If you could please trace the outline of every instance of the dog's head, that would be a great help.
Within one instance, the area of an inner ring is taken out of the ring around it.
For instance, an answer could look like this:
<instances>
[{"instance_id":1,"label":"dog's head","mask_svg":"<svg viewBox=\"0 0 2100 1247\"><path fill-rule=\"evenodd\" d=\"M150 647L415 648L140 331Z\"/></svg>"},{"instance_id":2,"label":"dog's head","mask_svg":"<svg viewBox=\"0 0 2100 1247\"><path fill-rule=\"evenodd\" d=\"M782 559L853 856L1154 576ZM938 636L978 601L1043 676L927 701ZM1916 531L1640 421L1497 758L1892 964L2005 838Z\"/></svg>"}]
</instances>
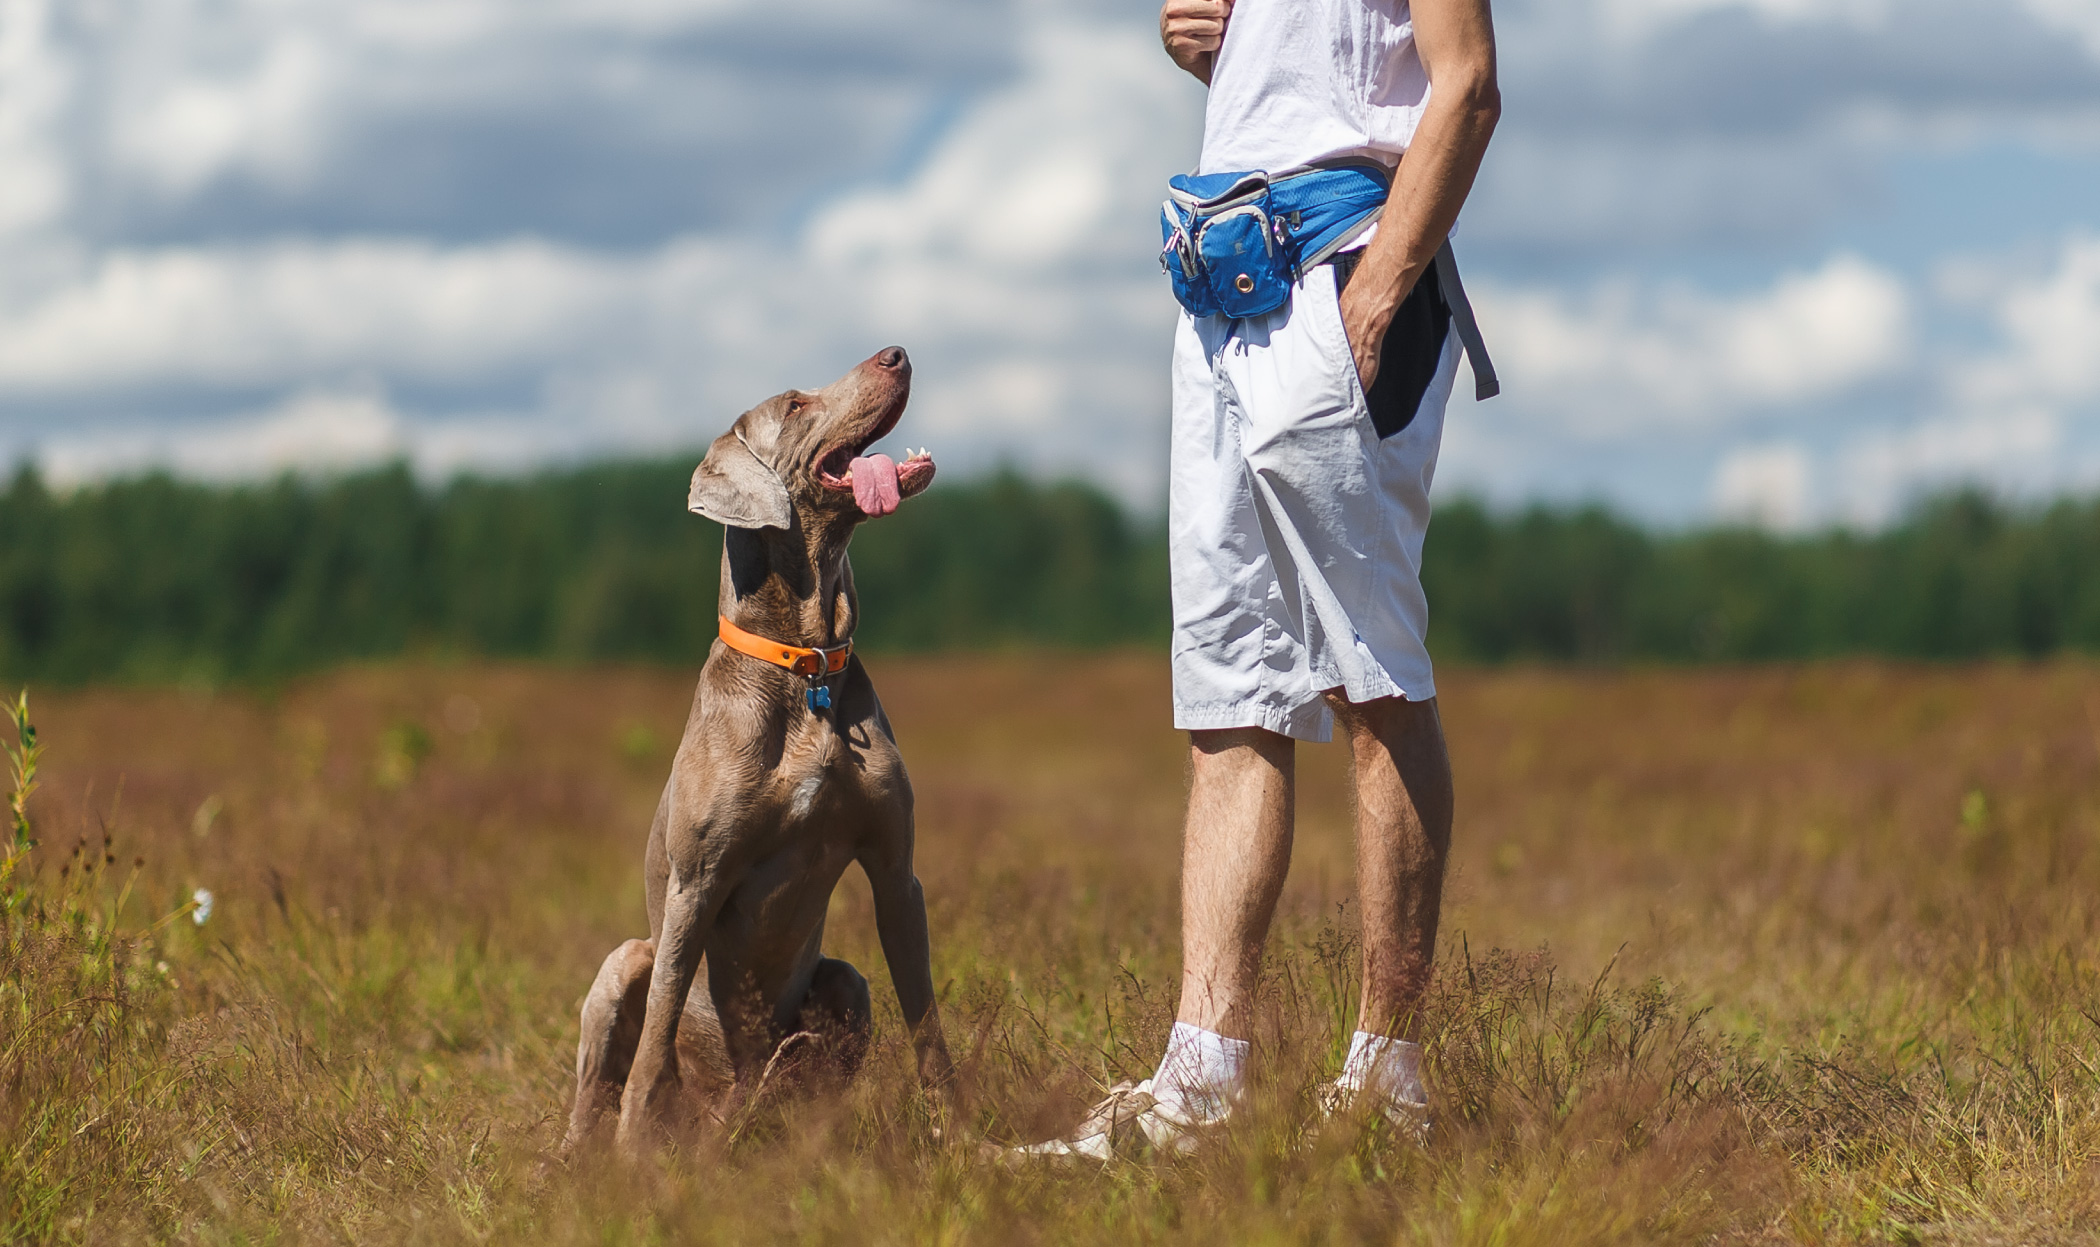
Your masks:
<instances>
[{"instance_id":1,"label":"dog's head","mask_svg":"<svg viewBox=\"0 0 2100 1247\"><path fill-rule=\"evenodd\" d=\"M689 509L725 525L739 528L790 527L798 510L811 520L856 520L888 514L929 484L935 471L931 456L922 451L898 463L881 454L866 454L868 446L891 432L901 417L909 392L911 366L904 349L892 346L877 353L822 390L785 392L747 411L728 432L716 439L692 478Z\"/></svg>"}]
</instances>

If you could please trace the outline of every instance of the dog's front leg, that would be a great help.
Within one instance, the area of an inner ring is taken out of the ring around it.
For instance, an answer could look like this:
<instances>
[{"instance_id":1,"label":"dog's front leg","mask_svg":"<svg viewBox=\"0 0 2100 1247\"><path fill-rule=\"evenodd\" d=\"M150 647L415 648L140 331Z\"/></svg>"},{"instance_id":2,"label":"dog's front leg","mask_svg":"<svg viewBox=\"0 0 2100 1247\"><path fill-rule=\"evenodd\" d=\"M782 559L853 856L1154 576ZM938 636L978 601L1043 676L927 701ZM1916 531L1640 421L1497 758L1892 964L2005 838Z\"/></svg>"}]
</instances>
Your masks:
<instances>
[{"instance_id":1,"label":"dog's front leg","mask_svg":"<svg viewBox=\"0 0 2100 1247\"><path fill-rule=\"evenodd\" d=\"M913 1041L922 1085L952 1103L956 1092L955 1073L938 1013L930 960L930 938L923 891L913 869L908 831L901 845L894 842L862 859L863 868L869 879L875 905L878 935L905 1021Z\"/></svg>"},{"instance_id":2,"label":"dog's front leg","mask_svg":"<svg viewBox=\"0 0 2100 1247\"><path fill-rule=\"evenodd\" d=\"M720 875L711 862L707 867L682 872L674 866L664 900L664 919L659 939L641 1035L623 1092L617 1138L619 1148L630 1155L640 1155L663 1138L668 1126L667 1115L678 1096L680 1080L675 1047L679 1022L721 900Z\"/></svg>"}]
</instances>

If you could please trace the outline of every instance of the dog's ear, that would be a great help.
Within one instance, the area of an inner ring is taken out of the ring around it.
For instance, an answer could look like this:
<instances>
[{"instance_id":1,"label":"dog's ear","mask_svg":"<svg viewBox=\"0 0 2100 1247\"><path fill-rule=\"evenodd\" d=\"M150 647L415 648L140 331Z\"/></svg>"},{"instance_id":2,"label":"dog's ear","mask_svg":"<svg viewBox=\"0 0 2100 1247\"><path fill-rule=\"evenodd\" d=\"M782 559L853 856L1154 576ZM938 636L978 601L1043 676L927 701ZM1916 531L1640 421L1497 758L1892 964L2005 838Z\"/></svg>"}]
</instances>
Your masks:
<instances>
[{"instance_id":1,"label":"dog's ear","mask_svg":"<svg viewBox=\"0 0 2100 1247\"><path fill-rule=\"evenodd\" d=\"M754 454L733 429L717 438L692 477L688 509L726 526L741 528L775 527L785 529L792 527L792 510L788 490L777 474Z\"/></svg>"}]
</instances>

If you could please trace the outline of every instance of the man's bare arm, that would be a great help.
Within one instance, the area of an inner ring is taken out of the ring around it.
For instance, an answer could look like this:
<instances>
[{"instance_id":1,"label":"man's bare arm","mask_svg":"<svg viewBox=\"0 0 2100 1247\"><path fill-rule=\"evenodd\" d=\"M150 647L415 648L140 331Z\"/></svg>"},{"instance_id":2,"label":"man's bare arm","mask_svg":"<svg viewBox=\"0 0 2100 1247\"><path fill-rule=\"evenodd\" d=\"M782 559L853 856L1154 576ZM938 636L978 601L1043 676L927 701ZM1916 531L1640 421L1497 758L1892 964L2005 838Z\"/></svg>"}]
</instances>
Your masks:
<instances>
[{"instance_id":1,"label":"man's bare arm","mask_svg":"<svg viewBox=\"0 0 2100 1247\"><path fill-rule=\"evenodd\" d=\"M1160 25L1162 42L1171 59L1184 70L1209 85L1216 52L1221 45L1233 0L1166 0L1161 10Z\"/></svg>"},{"instance_id":2,"label":"man's bare arm","mask_svg":"<svg viewBox=\"0 0 2100 1247\"><path fill-rule=\"evenodd\" d=\"M1376 233L1341 298L1341 315L1364 389L1375 383L1383 335L1397 308L1441 248L1471 188L1501 111L1489 0L1411 0L1415 40L1432 88L1422 120L1400 165Z\"/></svg>"}]
</instances>

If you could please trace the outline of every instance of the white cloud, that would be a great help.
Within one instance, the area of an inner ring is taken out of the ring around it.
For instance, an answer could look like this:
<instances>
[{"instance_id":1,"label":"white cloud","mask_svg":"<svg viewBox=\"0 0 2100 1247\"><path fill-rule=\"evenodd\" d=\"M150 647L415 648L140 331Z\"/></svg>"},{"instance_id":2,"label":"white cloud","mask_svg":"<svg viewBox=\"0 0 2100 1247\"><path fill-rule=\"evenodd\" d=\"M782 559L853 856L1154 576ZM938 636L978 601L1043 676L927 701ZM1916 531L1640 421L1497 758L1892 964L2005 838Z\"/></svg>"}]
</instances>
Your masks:
<instances>
[{"instance_id":1,"label":"white cloud","mask_svg":"<svg viewBox=\"0 0 2100 1247\"><path fill-rule=\"evenodd\" d=\"M1605 0L1600 6L1609 21L1624 31L1645 34L1701 14L1732 9L1746 11L1770 22L1843 22L1866 25L1885 19L1892 9L1892 0ZM2064 3L2076 3L2080 0L2055 0Z\"/></svg>"},{"instance_id":2,"label":"white cloud","mask_svg":"<svg viewBox=\"0 0 2100 1247\"><path fill-rule=\"evenodd\" d=\"M66 97L68 72L65 62L51 53L48 34L50 15L47 0L0 0L0 237L51 222L65 206L69 190L67 171L54 137L55 119Z\"/></svg>"},{"instance_id":3,"label":"white cloud","mask_svg":"<svg viewBox=\"0 0 2100 1247\"><path fill-rule=\"evenodd\" d=\"M337 470L381 462L405 453L406 421L379 394L367 392L302 392L273 409L179 430L149 425L46 444L40 457L44 473L60 487L155 466L204 479L258 478L290 470Z\"/></svg>"},{"instance_id":4,"label":"white cloud","mask_svg":"<svg viewBox=\"0 0 2100 1247\"><path fill-rule=\"evenodd\" d=\"M2022 274L2016 259L1975 257L1945 266L1942 284L1951 299L1983 307L1999 331L1996 344L1954 352L1935 372L1937 414L1919 422L1868 429L1843 438L1832 457L1830 506L1837 515L1871 526L1892 519L1909 499L1926 491L1971 483L2026 498L2100 484L2100 241L2100 239L2078 234L2064 240L2051 267L2038 274Z\"/></svg>"},{"instance_id":5,"label":"white cloud","mask_svg":"<svg viewBox=\"0 0 2100 1247\"><path fill-rule=\"evenodd\" d=\"M263 247L173 248L109 253L78 281L0 323L0 392L48 393L173 383L298 384L320 372L375 368L417 378L461 378L569 347L636 285L634 266L531 240L449 250L419 242L348 240L319 243L287 242Z\"/></svg>"},{"instance_id":6,"label":"white cloud","mask_svg":"<svg viewBox=\"0 0 2100 1247\"><path fill-rule=\"evenodd\" d=\"M2100 3L2095 0L2021 0L2021 7L2048 24L2075 34L2081 38L2094 58L2100 61Z\"/></svg>"},{"instance_id":7,"label":"white cloud","mask_svg":"<svg viewBox=\"0 0 2100 1247\"><path fill-rule=\"evenodd\" d=\"M165 192L187 194L218 175L238 169L256 173L268 180L292 180L319 162L325 137L322 126L334 62L312 35L293 31L269 41L252 63L230 74L182 73L155 85L118 115L112 141L119 155L144 172Z\"/></svg>"},{"instance_id":8,"label":"white cloud","mask_svg":"<svg viewBox=\"0 0 2100 1247\"><path fill-rule=\"evenodd\" d=\"M2054 271L2038 279L2001 281L1992 308L2005 342L2002 350L1964 363L1956 369L1952 388L1957 401L1977 409L2025 403L2072 404L2100 398L2100 237L2076 236L2064 242ZM1972 265L1963 284L1974 286L1991 280L1983 271Z\"/></svg>"},{"instance_id":9,"label":"white cloud","mask_svg":"<svg viewBox=\"0 0 2100 1247\"><path fill-rule=\"evenodd\" d=\"M1521 406L1582 414L1582 434L1617 437L1643 428L1717 425L1746 409L1827 397L1891 372L1905 362L1911 349L1908 291L1897 277L1854 256L1839 255L1814 272L1784 274L1769 288L1729 299L1677 287L1643 289L1622 280L1580 297L1547 287L1519 288L1502 283L1477 282L1483 324L1493 336L1491 348Z\"/></svg>"},{"instance_id":10,"label":"white cloud","mask_svg":"<svg viewBox=\"0 0 2100 1247\"><path fill-rule=\"evenodd\" d=\"M1942 265L1938 287L1945 300L1981 310L1998 331L1995 343L1944 348L1930 366L1916 369L1913 401L1928 415L1908 423L1884 418L1863 428L1856 422L1795 423L1806 439L1737 447L1719 457L1710 498L1715 513L1787 529L1826 519L1875 526L1896 518L1910 501L1930 492L1972 485L2028 499L2100 485L2100 334L2100 239L2076 234L2063 242L2052 262L2038 272L2017 256L1974 256Z\"/></svg>"},{"instance_id":11,"label":"white cloud","mask_svg":"<svg viewBox=\"0 0 2100 1247\"><path fill-rule=\"evenodd\" d=\"M1836 505L1845 518L1870 528L1892 520L1906 502L1926 490L1969 484L1993 487L2007 493L2031 495L2042 491L2091 485L2093 465L2065 458L2066 432L2058 414L2045 409L2028 408L1983 415L1951 416L1909 426L1873 431L1855 438L1839 453L1835 467Z\"/></svg>"},{"instance_id":12,"label":"white cloud","mask_svg":"<svg viewBox=\"0 0 2100 1247\"><path fill-rule=\"evenodd\" d=\"M485 412L437 421L405 414L376 386L304 390L269 408L180 427L147 421L81 436L52 438L39 449L39 464L50 483L62 488L160 467L196 479L223 481L263 479L287 472L330 473L404 460L426 479L441 480L463 471L518 472L553 459L571 458L590 451L588 431L569 421L532 412Z\"/></svg>"},{"instance_id":13,"label":"white cloud","mask_svg":"<svg viewBox=\"0 0 2100 1247\"><path fill-rule=\"evenodd\" d=\"M1812 517L1812 464L1808 451L1794 443L1742 447L1729 452L1716 470L1713 488L1714 512L1726 518L1781 531L1796 531L1806 526Z\"/></svg>"},{"instance_id":14,"label":"white cloud","mask_svg":"<svg viewBox=\"0 0 2100 1247\"><path fill-rule=\"evenodd\" d=\"M1150 190L1188 157L1190 96L1162 65L1155 37L1122 26L1052 25L1030 40L1024 74L1015 85L988 98L959 123L906 186L847 195L818 216L809 233L814 255L828 261L947 257L1003 268L1045 269L1085 257L1118 255L1130 251L1133 206L1155 202Z\"/></svg>"},{"instance_id":15,"label":"white cloud","mask_svg":"<svg viewBox=\"0 0 2100 1247\"><path fill-rule=\"evenodd\" d=\"M877 347L900 341L920 360L914 413L899 436L938 432L936 450L967 467L1010 457L1065 470L1115 461L1100 474L1134 497L1149 499L1163 470L1164 438L1131 434L1161 429L1173 303L1150 253L1158 183L1194 149L1200 93L1179 80L1146 31L1053 20L1034 31L1020 76L958 119L905 182L849 196L818 212L798 237L775 244L736 234L692 234L628 255L533 239L463 246L371 237L114 250L0 317L0 400L265 387L327 393L345 377L377 377L398 395L428 384L530 391L513 440L490 437L488 421L393 413L415 426L384 444L426 466L467 463L521 443L543 452L586 447L656 448L702 441L748 405L788 385L820 385ZM40 437L56 474L135 464L144 447L172 462L282 467L277 454L244 460L227 450L286 413L170 431L165 439L113 430L110 455ZM337 448L309 435L315 406L304 401L279 446L310 445L319 464L342 461Z\"/></svg>"}]
</instances>

